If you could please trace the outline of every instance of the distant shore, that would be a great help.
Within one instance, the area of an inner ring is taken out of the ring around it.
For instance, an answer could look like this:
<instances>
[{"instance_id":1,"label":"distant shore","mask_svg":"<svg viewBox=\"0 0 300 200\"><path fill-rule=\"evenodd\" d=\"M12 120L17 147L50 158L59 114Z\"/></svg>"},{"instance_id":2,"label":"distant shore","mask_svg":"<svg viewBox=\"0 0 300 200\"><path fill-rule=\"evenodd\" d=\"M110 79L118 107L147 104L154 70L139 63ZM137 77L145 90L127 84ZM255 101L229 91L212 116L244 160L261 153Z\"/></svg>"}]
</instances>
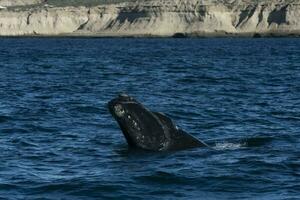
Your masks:
<instances>
[{"instance_id":1,"label":"distant shore","mask_svg":"<svg viewBox=\"0 0 300 200\"><path fill-rule=\"evenodd\" d=\"M298 4L293 1L266 0L256 3L244 0L229 1L213 1L213 3L197 0L181 0L167 1L152 0L150 1L133 1L88 7L86 6L73 6L55 7L52 5L42 4L21 6L17 6L5 9L0 9L0 36L27 37L110 37L174 37L178 38L189 37L300 37L300 3Z\"/></svg>"},{"instance_id":2,"label":"distant shore","mask_svg":"<svg viewBox=\"0 0 300 200\"><path fill-rule=\"evenodd\" d=\"M161 35L152 35L148 34L134 35L130 34L126 35L114 34L113 33L109 34L96 34L92 33L86 34L81 34L71 33L69 34L52 34L54 35L46 34L35 34L29 35L31 34L21 35L0 35L0 38L300 38L300 33L254 33L232 34L225 34L197 33L192 34L180 33L176 33L173 35L169 35L165 36Z\"/></svg>"}]
</instances>

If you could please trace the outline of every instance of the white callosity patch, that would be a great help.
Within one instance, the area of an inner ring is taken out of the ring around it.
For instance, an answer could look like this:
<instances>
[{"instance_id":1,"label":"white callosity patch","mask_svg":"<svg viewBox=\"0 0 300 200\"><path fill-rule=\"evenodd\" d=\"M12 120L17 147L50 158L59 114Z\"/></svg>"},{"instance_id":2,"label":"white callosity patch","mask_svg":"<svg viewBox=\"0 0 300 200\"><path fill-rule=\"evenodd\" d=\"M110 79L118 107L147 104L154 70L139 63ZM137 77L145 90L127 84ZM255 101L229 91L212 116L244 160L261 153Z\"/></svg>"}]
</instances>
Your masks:
<instances>
[{"instance_id":1,"label":"white callosity patch","mask_svg":"<svg viewBox=\"0 0 300 200\"><path fill-rule=\"evenodd\" d=\"M132 115L128 114L127 117L128 122L133 129L135 129L135 140L138 141L139 141L139 143L143 144L145 140L145 137L142 133L141 135L141 131L140 133L141 129L138 123L134 118Z\"/></svg>"},{"instance_id":2,"label":"white callosity patch","mask_svg":"<svg viewBox=\"0 0 300 200\"><path fill-rule=\"evenodd\" d=\"M119 117L123 117L125 113L125 111L123 107L119 104L118 104L114 106L114 110L116 115Z\"/></svg>"},{"instance_id":3,"label":"white callosity patch","mask_svg":"<svg viewBox=\"0 0 300 200\"><path fill-rule=\"evenodd\" d=\"M136 120L135 121L131 115L128 115L127 117L131 124L135 129L140 131L141 129Z\"/></svg>"}]
</instances>

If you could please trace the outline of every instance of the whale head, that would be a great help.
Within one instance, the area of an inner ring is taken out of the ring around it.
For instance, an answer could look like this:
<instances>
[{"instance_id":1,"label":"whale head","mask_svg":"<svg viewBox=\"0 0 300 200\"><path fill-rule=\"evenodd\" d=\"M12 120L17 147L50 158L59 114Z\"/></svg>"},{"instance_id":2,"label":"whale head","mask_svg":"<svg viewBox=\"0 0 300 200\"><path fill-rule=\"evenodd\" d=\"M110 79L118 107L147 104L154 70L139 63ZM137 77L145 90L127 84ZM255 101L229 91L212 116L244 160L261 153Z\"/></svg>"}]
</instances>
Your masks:
<instances>
[{"instance_id":1,"label":"whale head","mask_svg":"<svg viewBox=\"0 0 300 200\"><path fill-rule=\"evenodd\" d=\"M169 117L162 113L157 112L153 112L149 110L144 106L132 97L126 94L122 94L108 102L108 107L110 112L115 119L118 123L126 139L129 146L153 151L157 151L178 150L197 147L207 147L207 145L201 141L193 137L193 136L178 128Z\"/></svg>"},{"instance_id":2,"label":"whale head","mask_svg":"<svg viewBox=\"0 0 300 200\"><path fill-rule=\"evenodd\" d=\"M164 129L160 121L155 114L154 114L132 97L126 94L121 94L115 98L108 102L108 107L110 112L115 119L118 123L126 139L128 144L133 147L137 147L148 150L159 150L163 149L166 143L166 137Z\"/></svg>"}]
</instances>

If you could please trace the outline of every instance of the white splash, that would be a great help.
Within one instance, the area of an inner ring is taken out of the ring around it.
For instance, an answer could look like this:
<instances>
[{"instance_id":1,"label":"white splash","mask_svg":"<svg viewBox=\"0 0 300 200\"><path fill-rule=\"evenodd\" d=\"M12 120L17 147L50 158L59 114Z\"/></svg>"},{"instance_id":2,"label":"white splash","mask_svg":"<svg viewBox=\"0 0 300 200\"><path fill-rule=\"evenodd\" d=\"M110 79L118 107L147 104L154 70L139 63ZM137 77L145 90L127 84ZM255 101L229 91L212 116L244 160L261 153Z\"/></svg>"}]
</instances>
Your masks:
<instances>
[{"instance_id":1,"label":"white splash","mask_svg":"<svg viewBox=\"0 0 300 200\"><path fill-rule=\"evenodd\" d=\"M242 143L235 143L223 142L221 143L216 143L214 148L217 150L234 150L242 148L245 145Z\"/></svg>"}]
</instances>

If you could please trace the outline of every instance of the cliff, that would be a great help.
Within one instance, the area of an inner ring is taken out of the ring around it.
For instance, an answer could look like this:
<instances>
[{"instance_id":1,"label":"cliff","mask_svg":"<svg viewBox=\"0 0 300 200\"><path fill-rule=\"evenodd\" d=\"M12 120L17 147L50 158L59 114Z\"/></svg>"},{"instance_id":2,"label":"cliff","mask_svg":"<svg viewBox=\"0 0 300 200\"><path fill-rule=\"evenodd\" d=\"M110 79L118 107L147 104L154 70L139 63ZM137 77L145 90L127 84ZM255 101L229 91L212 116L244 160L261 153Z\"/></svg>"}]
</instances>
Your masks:
<instances>
[{"instance_id":1,"label":"cliff","mask_svg":"<svg viewBox=\"0 0 300 200\"><path fill-rule=\"evenodd\" d=\"M276 0L266 0L257 2L242 0L211 1L199 0L153 0L147 1L125 2L121 3L100 5L93 7L78 6L58 7L40 4L31 8L4 9L0 10L0 36L9 36L54 35L86 36L183 36L187 35L198 36L250 36L279 35L300 35L300 1L296 0L284 1Z\"/></svg>"}]
</instances>

